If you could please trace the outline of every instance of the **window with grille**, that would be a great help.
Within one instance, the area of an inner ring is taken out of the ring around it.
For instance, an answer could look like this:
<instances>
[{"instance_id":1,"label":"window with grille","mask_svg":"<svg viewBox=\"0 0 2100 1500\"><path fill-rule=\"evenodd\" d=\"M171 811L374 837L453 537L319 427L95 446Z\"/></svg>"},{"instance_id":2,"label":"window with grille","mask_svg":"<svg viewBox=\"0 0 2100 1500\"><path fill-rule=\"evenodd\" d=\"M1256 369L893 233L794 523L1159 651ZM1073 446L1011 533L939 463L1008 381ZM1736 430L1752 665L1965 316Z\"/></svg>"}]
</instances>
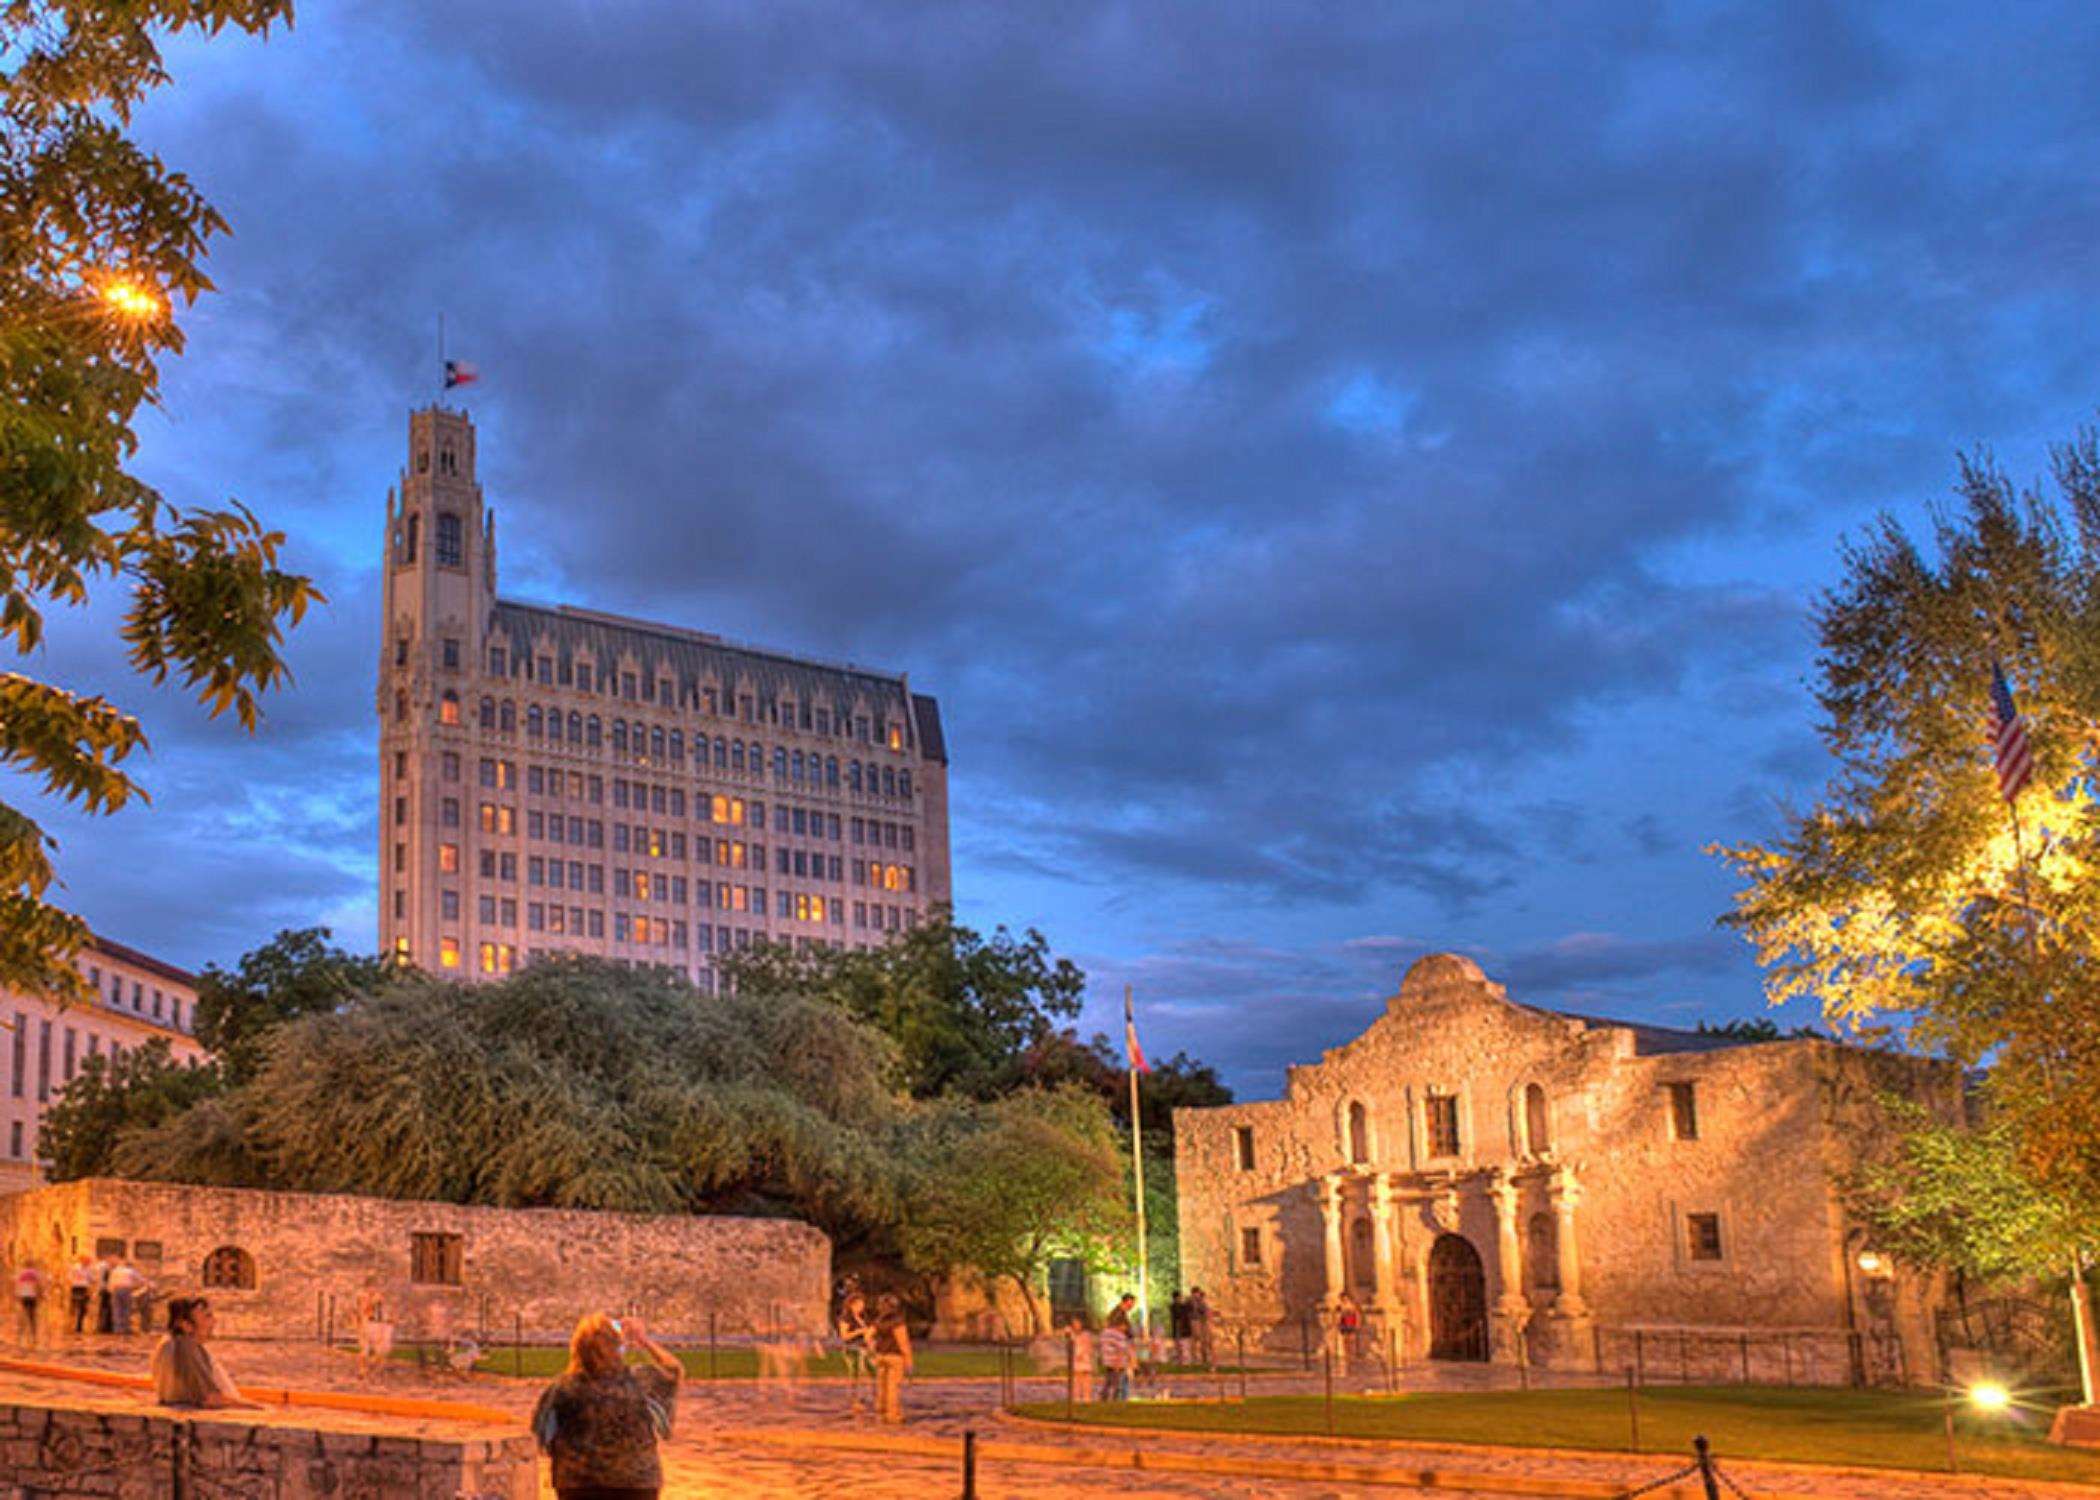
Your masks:
<instances>
[{"instance_id":1,"label":"window with grille","mask_svg":"<svg viewBox=\"0 0 2100 1500\"><path fill-rule=\"evenodd\" d=\"M420 1284L457 1286L462 1283L463 1248L461 1235L448 1233L416 1232L411 1235L411 1281Z\"/></svg>"},{"instance_id":2,"label":"window with grille","mask_svg":"<svg viewBox=\"0 0 2100 1500\"><path fill-rule=\"evenodd\" d=\"M255 1264L252 1256L238 1246L223 1246L213 1251L204 1262L200 1279L205 1288L244 1290L253 1289L256 1284Z\"/></svg>"},{"instance_id":3,"label":"window with grille","mask_svg":"<svg viewBox=\"0 0 2100 1500\"><path fill-rule=\"evenodd\" d=\"M1250 1227L1241 1229L1241 1262L1243 1266L1256 1267L1262 1263L1262 1253L1261 1232L1258 1227Z\"/></svg>"},{"instance_id":4,"label":"window with grille","mask_svg":"<svg viewBox=\"0 0 2100 1500\"><path fill-rule=\"evenodd\" d=\"M1697 1261L1717 1261L1723 1258L1722 1242L1718 1215L1713 1213L1687 1214L1688 1251L1690 1259Z\"/></svg>"},{"instance_id":5,"label":"window with grille","mask_svg":"<svg viewBox=\"0 0 2100 1500\"><path fill-rule=\"evenodd\" d=\"M1459 1101L1456 1095L1430 1093L1425 1100L1426 1127L1429 1145L1429 1154L1433 1157L1452 1157L1460 1154Z\"/></svg>"}]
</instances>

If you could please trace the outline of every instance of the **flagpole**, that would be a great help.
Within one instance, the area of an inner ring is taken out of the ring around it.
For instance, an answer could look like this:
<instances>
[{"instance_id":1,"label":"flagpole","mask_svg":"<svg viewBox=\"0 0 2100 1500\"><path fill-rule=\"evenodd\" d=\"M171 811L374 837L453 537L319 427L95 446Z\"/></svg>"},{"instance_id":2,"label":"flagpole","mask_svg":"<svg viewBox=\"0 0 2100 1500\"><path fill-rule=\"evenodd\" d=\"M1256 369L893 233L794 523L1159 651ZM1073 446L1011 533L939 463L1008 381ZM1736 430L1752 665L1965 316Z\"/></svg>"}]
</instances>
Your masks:
<instances>
[{"instance_id":1,"label":"flagpole","mask_svg":"<svg viewBox=\"0 0 2100 1500\"><path fill-rule=\"evenodd\" d=\"M1126 1046L1126 1064L1128 1073L1133 1157L1135 1212L1137 1243L1138 1303L1141 1330L1149 1328L1149 1303L1145 1196L1137 1061ZM1134 1027L1132 986L1126 984L1126 1028Z\"/></svg>"},{"instance_id":2,"label":"flagpole","mask_svg":"<svg viewBox=\"0 0 2100 1500\"><path fill-rule=\"evenodd\" d=\"M442 311L437 315L438 333L438 360L441 382L441 393L444 388L443 383L446 344L445 333L445 316Z\"/></svg>"}]
</instances>

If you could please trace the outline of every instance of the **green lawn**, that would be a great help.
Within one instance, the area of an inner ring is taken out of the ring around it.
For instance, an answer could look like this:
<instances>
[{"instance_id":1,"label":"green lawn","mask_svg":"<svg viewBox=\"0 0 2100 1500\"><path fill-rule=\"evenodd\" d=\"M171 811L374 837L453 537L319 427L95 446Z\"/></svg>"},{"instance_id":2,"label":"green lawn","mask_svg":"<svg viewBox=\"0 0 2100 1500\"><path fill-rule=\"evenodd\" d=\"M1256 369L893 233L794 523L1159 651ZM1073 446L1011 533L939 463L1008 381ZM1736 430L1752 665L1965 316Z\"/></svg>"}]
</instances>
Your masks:
<instances>
[{"instance_id":1,"label":"green lawn","mask_svg":"<svg viewBox=\"0 0 2100 1500\"><path fill-rule=\"evenodd\" d=\"M1641 1450L1690 1456L1694 1434L1707 1435L1719 1460L1758 1458L1931 1470L1946 1467L1942 1399L1928 1395L1866 1391L1760 1387L1650 1388L1640 1391ZM1627 1393L1622 1389L1483 1393L1420 1393L1389 1397L1336 1397L1333 1429L1340 1436L1616 1450L1631 1448ZM1957 1413L1957 1449L1961 1469L1976 1474L2100 1483L2100 1453L2054 1448L2043 1441L2054 1404L1989 1418ZM1319 1397L1287 1396L1223 1403L1081 1404L1073 1412L1080 1423L1204 1432L1318 1434L1326 1432L1325 1402ZM1024 1405L1023 1415L1062 1420L1067 1408L1060 1402Z\"/></svg>"},{"instance_id":2,"label":"green lawn","mask_svg":"<svg viewBox=\"0 0 2100 1500\"><path fill-rule=\"evenodd\" d=\"M993 1346L919 1346L915 1351L915 1377L922 1379L959 1378L996 1378L1001 1370L999 1350ZM568 1356L565 1347L529 1345L518 1351L509 1346L494 1347L477 1363L476 1370L492 1374L549 1378L563 1370ZM752 1379L759 1374L758 1352L747 1346L723 1346L717 1348L712 1372L720 1379ZM702 1348L673 1350L693 1379L710 1377L709 1351ZM813 1376L843 1376L848 1372L842 1355L829 1350L806 1368ZM1015 1353L1012 1367L1018 1376L1026 1378L1037 1374L1023 1351ZM394 1358L413 1362L417 1358L415 1345L395 1349ZM1182 1367L1168 1366L1167 1373L1190 1373Z\"/></svg>"}]
</instances>

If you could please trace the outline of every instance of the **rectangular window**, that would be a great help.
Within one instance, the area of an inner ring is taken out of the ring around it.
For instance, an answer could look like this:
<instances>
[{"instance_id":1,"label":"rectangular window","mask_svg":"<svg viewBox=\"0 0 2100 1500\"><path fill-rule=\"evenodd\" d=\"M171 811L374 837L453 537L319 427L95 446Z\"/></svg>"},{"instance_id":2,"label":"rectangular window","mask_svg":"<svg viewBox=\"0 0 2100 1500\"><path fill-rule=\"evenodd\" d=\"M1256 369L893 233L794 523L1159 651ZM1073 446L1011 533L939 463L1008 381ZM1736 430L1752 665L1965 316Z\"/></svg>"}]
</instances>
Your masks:
<instances>
[{"instance_id":1,"label":"rectangular window","mask_svg":"<svg viewBox=\"0 0 2100 1500\"><path fill-rule=\"evenodd\" d=\"M1686 1215L1689 1258L1694 1261L1718 1261L1722 1259L1722 1243L1718 1215L1713 1213L1698 1213Z\"/></svg>"},{"instance_id":2,"label":"rectangular window","mask_svg":"<svg viewBox=\"0 0 2100 1500\"><path fill-rule=\"evenodd\" d=\"M438 851L438 868L441 873L458 873L460 868L459 845L451 843L440 843Z\"/></svg>"},{"instance_id":3,"label":"rectangular window","mask_svg":"<svg viewBox=\"0 0 2100 1500\"><path fill-rule=\"evenodd\" d=\"M460 965L460 946L457 937L448 936L440 938L439 959L442 968L455 971Z\"/></svg>"},{"instance_id":4,"label":"rectangular window","mask_svg":"<svg viewBox=\"0 0 2100 1500\"><path fill-rule=\"evenodd\" d=\"M1262 1262L1262 1249L1261 1232L1258 1227L1243 1227L1240 1232L1240 1261L1244 1267L1259 1267Z\"/></svg>"},{"instance_id":5,"label":"rectangular window","mask_svg":"<svg viewBox=\"0 0 2100 1500\"><path fill-rule=\"evenodd\" d=\"M454 513L442 512L437 516L436 535L436 560L440 566L459 567L463 565L463 529L461 517Z\"/></svg>"},{"instance_id":6,"label":"rectangular window","mask_svg":"<svg viewBox=\"0 0 2100 1500\"><path fill-rule=\"evenodd\" d=\"M1235 1128L1235 1149L1237 1168L1242 1171L1252 1171L1255 1166L1255 1149L1254 1132L1252 1126L1240 1126Z\"/></svg>"},{"instance_id":7,"label":"rectangular window","mask_svg":"<svg viewBox=\"0 0 2100 1500\"><path fill-rule=\"evenodd\" d=\"M1680 1140L1697 1140L1699 1135L1695 1084L1688 1082L1674 1082L1667 1085L1670 1108L1670 1119L1673 1138Z\"/></svg>"},{"instance_id":8,"label":"rectangular window","mask_svg":"<svg viewBox=\"0 0 2100 1500\"><path fill-rule=\"evenodd\" d=\"M38 1045L38 1071L37 1098L41 1101L47 1101L50 1096L50 1086L52 1066L52 1023L48 1019L40 1021Z\"/></svg>"},{"instance_id":9,"label":"rectangular window","mask_svg":"<svg viewBox=\"0 0 2100 1500\"><path fill-rule=\"evenodd\" d=\"M1426 1129L1429 1143L1429 1154L1433 1157L1454 1157L1460 1155L1459 1116L1459 1100L1455 1095L1432 1093L1425 1098Z\"/></svg>"},{"instance_id":10,"label":"rectangular window","mask_svg":"<svg viewBox=\"0 0 2100 1500\"><path fill-rule=\"evenodd\" d=\"M443 667L448 670L458 670L460 663L460 642L455 638L444 638L441 643L441 658Z\"/></svg>"},{"instance_id":11,"label":"rectangular window","mask_svg":"<svg viewBox=\"0 0 2100 1500\"><path fill-rule=\"evenodd\" d=\"M418 1284L452 1286L460 1286L463 1280L463 1249L462 1236L450 1233L418 1233L411 1233L411 1281Z\"/></svg>"},{"instance_id":12,"label":"rectangular window","mask_svg":"<svg viewBox=\"0 0 2100 1500\"><path fill-rule=\"evenodd\" d=\"M459 892L454 889L441 890L440 898L441 908L441 917L449 921L457 920L460 913L460 901Z\"/></svg>"}]
</instances>

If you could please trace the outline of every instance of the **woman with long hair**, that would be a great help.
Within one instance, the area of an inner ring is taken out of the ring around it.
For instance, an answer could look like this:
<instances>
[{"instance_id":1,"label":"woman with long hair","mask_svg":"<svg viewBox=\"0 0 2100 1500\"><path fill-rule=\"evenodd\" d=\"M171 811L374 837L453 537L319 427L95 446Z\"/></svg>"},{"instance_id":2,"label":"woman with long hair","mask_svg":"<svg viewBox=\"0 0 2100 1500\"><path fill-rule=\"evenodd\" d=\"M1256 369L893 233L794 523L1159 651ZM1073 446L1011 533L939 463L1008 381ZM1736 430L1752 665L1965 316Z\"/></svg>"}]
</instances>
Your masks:
<instances>
[{"instance_id":1,"label":"woman with long hair","mask_svg":"<svg viewBox=\"0 0 2100 1500\"><path fill-rule=\"evenodd\" d=\"M895 1295L885 1294L878 1301L872 1336L872 1355L875 1368L877 1419L886 1424L902 1423L901 1395L903 1384L913 1365L912 1347L900 1300Z\"/></svg>"},{"instance_id":2,"label":"woman with long hair","mask_svg":"<svg viewBox=\"0 0 2100 1500\"><path fill-rule=\"evenodd\" d=\"M542 1395L532 1417L532 1431L551 1461L553 1485L560 1500L657 1500L663 1483L657 1444L668 1433L682 1368L674 1357L648 1336L639 1319L617 1320L602 1312L584 1315L572 1334L567 1369ZM643 1353L648 1363L632 1367L625 1358L630 1349Z\"/></svg>"},{"instance_id":3,"label":"woman with long hair","mask_svg":"<svg viewBox=\"0 0 2100 1500\"><path fill-rule=\"evenodd\" d=\"M170 1406L214 1408L256 1408L260 1404L244 1398L206 1344L215 1327L215 1318L207 1298L173 1298L166 1304L168 1332L152 1353L150 1368L157 1403Z\"/></svg>"}]
</instances>

